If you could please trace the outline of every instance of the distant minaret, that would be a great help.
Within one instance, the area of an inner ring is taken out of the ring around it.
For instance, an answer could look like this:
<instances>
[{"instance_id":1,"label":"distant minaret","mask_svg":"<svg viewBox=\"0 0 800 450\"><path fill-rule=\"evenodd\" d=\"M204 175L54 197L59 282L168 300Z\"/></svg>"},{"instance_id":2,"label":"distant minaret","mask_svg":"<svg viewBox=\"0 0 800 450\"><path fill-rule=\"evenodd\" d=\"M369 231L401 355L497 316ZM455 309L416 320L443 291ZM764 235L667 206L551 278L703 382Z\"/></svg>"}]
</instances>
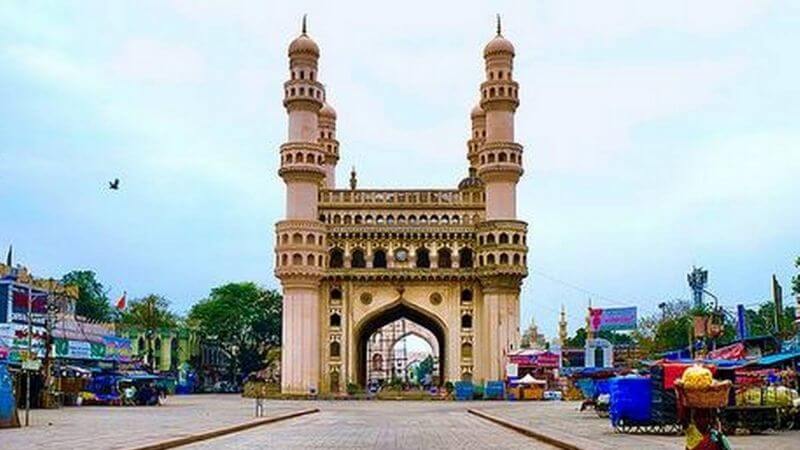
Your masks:
<instances>
[{"instance_id":1,"label":"distant minaret","mask_svg":"<svg viewBox=\"0 0 800 450\"><path fill-rule=\"evenodd\" d=\"M336 123L337 117L336 112L330 104L325 100L318 116L320 133L319 140L320 145L325 155L325 160L324 164L325 170L325 181L324 186L328 189L335 189L336 185L336 179L335 172L339 157L339 142L336 138Z\"/></svg>"},{"instance_id":2,"label":"distant minaret","mask_svg":"<svg viewBox=\"0 0 800 450\"><path fill-rule=\"evenodd\" d=\"M565 346L568 338L568 326L565 309L564 305L562 303L560 314L560 319L558 323L558 331L559 343L561 346Z\"/></svg>"},{"instance_id":3,"label":"distant minaret","mask_svg":"<svg viewBox=\"0 0 800 450\"><path fill-rule=\"evenodd\" d=\"M357 186L357 179L356 170L354 166L353 166L351 170L350 176L350 180L349 182L351 191L352 190L356 190Z\"/></svg>"}]
</instances>

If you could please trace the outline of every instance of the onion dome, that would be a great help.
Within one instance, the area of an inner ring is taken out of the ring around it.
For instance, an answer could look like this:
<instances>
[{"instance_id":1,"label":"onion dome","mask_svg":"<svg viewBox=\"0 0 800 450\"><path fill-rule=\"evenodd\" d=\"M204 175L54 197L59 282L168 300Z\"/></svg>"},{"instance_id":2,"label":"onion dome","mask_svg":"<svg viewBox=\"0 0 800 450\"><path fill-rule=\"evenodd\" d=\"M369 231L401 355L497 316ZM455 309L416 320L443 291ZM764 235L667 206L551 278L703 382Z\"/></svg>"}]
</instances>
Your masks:
<instances>
[{"instance_id":1,"label":"onion dome","mask_svg":"<svg viewBox=\"0 0 800 450\"><path fill-rule=\"evenodd\" d=\"M469 176L461 180L458 186L459 190L474 188L481 188L484 186L484 182L477 176L477 169L473 167L469 167Z\"/></svg>"},{"instance_id":2,"label":"onion dome","mask_svg":"<svg viewBox=\"0 0 800 450\"><path fill-rule=\"evenodd\" d=\"M326 117L330 118L335 120L337 116L335 110L326 102L325 102L319 112L319 116Z\"/></svg>"},{"instance_id":3,"label":"onion dome","mask_svg":"<svg viewBox=\"0 0 800 450\"><path fill-rule=\"evenodd\" d=\"M471 110L470 117L473 118L485 116L485 111L479 106L481 105L477 105Z\"/></svg>"},{"instance_id":4,"label":"onion dome","mask_svg":"<svg viewBox=\"0 0 800 450\"><path fill-rule=\"evenodd\" d=\"M303 54L311 54L317 57L319 56L319 46L307 35L306 18L304 14L302 24L302 30L301 35L292 41L289 46L288 53L290 57L294 55Z\"/></svg>"},{"instance_id":5,"label":"onion dome","mask_svg":"<svg viewBox=\"0 0 800 450\"><path fill-rule=\"evenodd\" d=\"M484 50L484 57L487 57L491 55L504 53L513 56L515 53L513 44L502 36L501 31L501 26L500 17L498 14L497 19L497 34L486 46Z\"/></svg>"}]
</instances>

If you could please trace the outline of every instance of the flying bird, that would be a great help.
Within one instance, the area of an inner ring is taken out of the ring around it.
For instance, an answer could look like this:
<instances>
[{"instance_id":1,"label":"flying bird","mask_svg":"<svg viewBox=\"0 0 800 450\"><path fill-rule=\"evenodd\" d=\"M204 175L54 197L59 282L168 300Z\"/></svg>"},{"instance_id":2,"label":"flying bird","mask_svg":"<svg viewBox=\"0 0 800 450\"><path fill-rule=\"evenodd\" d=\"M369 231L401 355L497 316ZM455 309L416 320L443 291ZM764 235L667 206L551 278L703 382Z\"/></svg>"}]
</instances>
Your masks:
<instances>
[{"instance_id":1,"label":"flying bird","mask_svg":"<svg viewBox=\"0 0 800 450\"><path fill-rule=\"evenodd\" d=\"M109 189L114 190L119 190L120 180L117 178L113 179L115 180L109 182Z\"/></svg>"}]
</instances>

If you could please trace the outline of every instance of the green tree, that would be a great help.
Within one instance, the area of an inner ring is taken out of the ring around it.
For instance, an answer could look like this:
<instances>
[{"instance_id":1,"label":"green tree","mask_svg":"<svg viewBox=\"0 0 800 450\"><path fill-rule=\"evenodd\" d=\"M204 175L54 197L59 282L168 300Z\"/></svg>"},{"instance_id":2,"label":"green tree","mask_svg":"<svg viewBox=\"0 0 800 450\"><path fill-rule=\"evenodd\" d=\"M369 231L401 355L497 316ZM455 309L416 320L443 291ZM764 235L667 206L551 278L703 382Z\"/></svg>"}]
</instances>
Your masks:
<instances>
[{"instance_id":1,"label":"green tree","mask_svg":"<svg viewBox=\"0 0 800 450\"><path fill-rule=\"evenodd\" d=\"M75 286L79 289L79 295L76 301L75 308L75 313L80 316L96 321L103 322L107 322L111 320L112 316L112 309L107 294L102 284L96 279L96 275L93 271L87 270L76 270L68 273L62 277L61 281L64 285Z\"/></svg>"},{"instance_id":2,"label":"green tree","mask_svg":"<svg viewBox=\"0 0 800 450\"><path fill-rule=\"evenodd\" d=\"M189 314L189 320L204 336L217 342L234 357L240 373L248 373L261 369L270 349L280 346L282 318L282 296L276 291L266 290L251 282L227 283L212 290L209 297L199 302L192 307Z\"/></svg>"},{"instance_id":3,"label":"green tree","mask_svg":"<svg viewBox=\"0 0 800 450\"><path fill-rule=\"evenodd\" d=\"M793 277L792 282L793 286L792 290L795 295L800 295L800 257L798 257L795 261L795 266L799 273Z\"/></svg>"},{"instance_id":4,"label":"green tree","mask_svg":"<svg viewBox=\"0 0 800 450\"><path fill-rule=\"evenodd\" d=\"M418 383L422 384L424 381L426 376L432 373L434 365L433 356L429 355L415 367L415 377Z\"/></svg>"},{"instance_id":5,"label":"green tree","mask_svg":"<svg viewBox=\"0 0 800 450\"><path fill-rule=\"evenodd\" d=\"M132 300L126 310L119 314L118 323L121 329L126 330L144 333L147 347L147 359L148 363L153 364L153 349L152 342L157 333L163 330L168 330L176 328L178 324L178 317L170 311L170 302L163 297L155 294L151 294L144 297Z\"/></svg>"},{"instance_id":6,"label":"green tree","mask_svg":"<svg viewBox=\"0 0 800 450\"><path fill-rule=\"evenodd\" d=\"M608 340L612 345L630 344L635 341L631 335L608 330L603 330L597 333L597 337L603 339ZM576 331L574 336L567 338L566 347L571 348L582 348L585 346L587 335L585 328L578 328Z\"/></svg>"},{"instance_id":7,"label":"green tree","mask_svg":"<svg viewBox=\"0 0 800 450\"><path fill-rule=\"evenodd\" d=\"M774 302L765 302L756 309L752 309L748 308L745 312L749 336L762 336L774 334L775 312L775 306ZM780 320L781 322L781 330L792 330L794 321L794 308L790 307L785 307Z\"/></svg>"}]
</instances>

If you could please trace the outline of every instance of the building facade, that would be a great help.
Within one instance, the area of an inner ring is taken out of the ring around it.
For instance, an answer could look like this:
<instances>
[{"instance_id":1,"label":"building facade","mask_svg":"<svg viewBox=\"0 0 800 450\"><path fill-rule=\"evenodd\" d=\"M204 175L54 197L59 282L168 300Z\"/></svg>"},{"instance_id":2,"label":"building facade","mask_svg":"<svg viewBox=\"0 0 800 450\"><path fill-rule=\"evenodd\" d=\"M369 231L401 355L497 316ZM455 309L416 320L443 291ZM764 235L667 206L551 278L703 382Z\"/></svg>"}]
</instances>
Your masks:
<instances>
[{"instance_id":1,"label":"building facade","mask_svg":"<svg viewBox=\"0 0 800 450\"><path fill-rule=\"evenodd\" d=\"M326 90L319 75L320 48L307 34L304 22L302 33L289 45L289 78L284 84L284 105L288 115L288 138L280 148L280 176L286 184L286 217L276 224L275 273L283 286L283 318L282 387L283 393L331 392L350 382L364 387L368 380L367 345L374 332L399 319L407 319L430 331L436 337L440 382L464 379L491 380L503 378L506 354L519 348L520 287L527 272L527 224L516 217L516 186L523 172L522 146L514 139L514 115L519 104L518 85L513 76L514 46L502 36L498 20L497 34L484 48L485 80L479 87L480 100L471 113L471 135L467 143L468 175L453 189L358 189L354 173L348 190L337 187L335 173L339 155L335 111L326 100Z\"/></svg>"}]
</instances>

